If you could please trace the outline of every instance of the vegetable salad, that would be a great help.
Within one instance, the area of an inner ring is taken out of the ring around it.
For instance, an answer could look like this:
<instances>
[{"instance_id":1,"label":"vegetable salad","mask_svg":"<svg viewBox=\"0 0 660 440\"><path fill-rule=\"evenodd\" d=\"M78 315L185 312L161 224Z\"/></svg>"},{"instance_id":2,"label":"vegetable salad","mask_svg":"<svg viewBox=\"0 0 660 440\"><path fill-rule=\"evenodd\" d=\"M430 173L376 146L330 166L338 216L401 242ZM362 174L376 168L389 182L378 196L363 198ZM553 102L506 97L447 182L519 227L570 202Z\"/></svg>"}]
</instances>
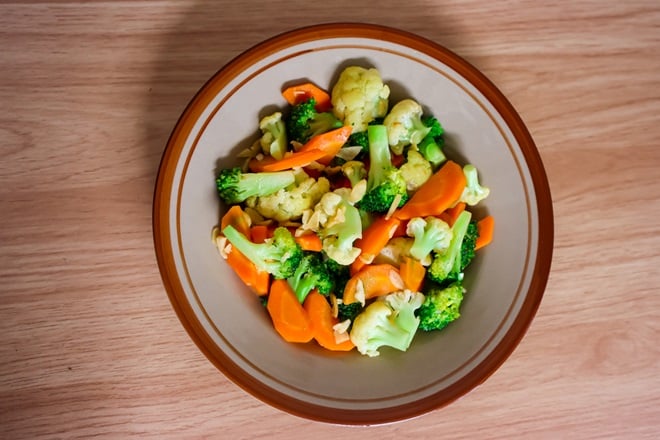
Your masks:
<instances>
[{"instance_id":1,"label":"vegetable salad","mask_svg":"<svg viewBox=\"0 0 660 440\"><path fill-rule=\"evenodd\" d=\"M471 163L461 165L444 154L444 128L433 115L425 114L420 103L409 97L390 105L390 90L377 69L352 66L343 69L336 83L327 90L307 81L281 91L287 105L258 121L258 138L251 147L240 153L243 165L219 170L216 179L217 193L228 208L212 235L222 257L242 281L261 298L278 334L291 343L315 343L334 352L356 350L363 355L377 356L383 346L406 352L417 332L439 331L458 318L464 294L463 277L477 251L491 242L495 223L491 215L476 219L471 209L488 197L490 190L480 182L477 168Z\"/></svg>"}]
</instances>

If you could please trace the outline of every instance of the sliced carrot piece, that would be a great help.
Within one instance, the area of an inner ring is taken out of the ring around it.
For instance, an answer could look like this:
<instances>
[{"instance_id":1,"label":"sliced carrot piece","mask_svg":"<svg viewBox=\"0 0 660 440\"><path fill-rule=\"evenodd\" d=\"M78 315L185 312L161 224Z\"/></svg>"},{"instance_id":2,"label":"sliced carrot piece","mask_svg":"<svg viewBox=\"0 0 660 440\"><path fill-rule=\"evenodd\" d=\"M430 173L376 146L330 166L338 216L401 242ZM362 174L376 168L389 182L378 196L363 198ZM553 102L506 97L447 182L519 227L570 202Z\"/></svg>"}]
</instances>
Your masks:
<instances>
[{"instance_id":1,"label":"sliced carrot piece","mask_svg":"<svg viewBox=\"0 0 660 440\"><path fill-rule=\"evenodd\" d=\"M250 228L250 234L251 240L255 243L263 243L267 239L271 237L274 230L266 225L255 225Z\"/></svg>"},{"instance_id":2,"label":"sliced carrot piece","mask_svg":"<svg viewBox=\"0 0 660 440\"><path fill-rule=\"evenodd\" d=\"M299 236L295 236L295 241L300 245L303 250L308 251L320 252L322 249L322 242L319 236L315 233L306 233Z\"/></svg>"},{"instance_id":3,"label":"sliced carrot piece","mask_svg":"<svg viewBox=\"0 0 660 440\"><path fill-rule=\"evenodd\" d=\"M311 323L307 313L296 297L294 292L286 280L281 279L277 279L272 282L267 304L267 309L276 330L285 341L290 342L299 342L303 343L311 341L314 335L312 329Z\"/></svg>"},{"instance_id":4,"label":"sliced carrot piece","mask_svg":"<svg viewBox=\"0 0 660 440\"><path fill-rule=\"evenodd\" d=\"M306 311L311 323L314 339L323 347L329 350L338 351L349 351L353 349L355 345L349 339L340 343L336 342L333 326L340 321L332 315L332 309L326 298L315 289L306 296L303 306Z\"/></svg>"},{"instance_id":5,"label":"sliced carrot piece","mask_svg":"<svg viewBox=\"0 0 660 440\"><path fill-rule=\"evenodd\" d=\"M400 219L393 216L388 218L384 216L376 218L364 231L361 238L356 240L354 246L362 250L357 259L351 265L351 273L355 274L374 259L382 250L393 236L401 223Z\"/></svg>"},{"instance_id":6,"label":"sliced carrot piece","mask_svg":"<svg viewBox=\"0 0 660 440\"><path fill-rule=\"evenodd\" d=\"M282 95L289 104L294 105L308 100L313 97L316 101L315 109L319 112L329 111L332 107L330 94L314 84L310 82L305 82L303 83L294 85L286 88L282 91Z\"/></svg>"},{"instance_id":7,"label":"sliced carrot piece","mask_svg":"<svg viewBox=\"0 0 660 440\"><path fill-rule=\"evenodd\" d=\"M439 215L439 218L446 222L450 227L454 224L459 215L465 210L466 206L465 202L458 202L454 206L449 208Z\"/></svg>"},{"instance_id":8,"label":"sliced carrot piece","mask_svg":"<svg viewBox=\"0 0 660 440\"><path fill-rule=\"evenodd\" d=\"M364 290L364 299L366 300L391 293L405 288L405 285L397 268L389 264L385 263L383 264L372 264L364 266L361 270L350 278L345 287L343 295L343 303L350 304L359 301L360 290Z\"/></svg>"},{"instance_id":9,"label":"sliced carrot piece","mask_svg":"<svg viewBox=\"0 0 660 440\"><path fill-rule=\"evenodd\" d=\"M421 289L426 272L426 268L421 263L421 262L412 257L404 256L399 268L400 274L407 289L417 292Z\"/></svg>"},{"instance_id":10,"label":"sliced carrot piece","mask_svg":"<svg viewBox=\"0 0 660 440\"><path fill-rule=\"evenodd\" d=\"M455 162L451 161L447 161L444 165L429 178L412 196L400 210L394 212L394 216L402 220L406 220L415 217L438 216L456 203L459 199L466 185L466 179L462 167Z\"/></svg>"},{"instance_id":11,"label":"sliced carrot piece","mask_svg":"<svg viewBox=\"0 0 660 440\"><path fill-rule=\"evenodd\" d=\"M245 284L258 295L262 296L267 294L269 292L270 276L268 272L257 269L253 262L246 257L239 251L233 247L227 254L226 261L228 264Z\"/></svg>"},{"instance_id":12,"label":"sliced carrot piece","mask_svg":"<svg viewBox=\"0 0 660 440\"><path fill-rule=\"evenodd\" d=\"M475 250L482 248L492 242L494 231L494 217L489 215L483 218L477 222L478 237L475 243Z\"/></svg>"},{"instance_id":13,"label":"sliced carrot piece","mask_svg":"<svg viewBox=\"0 0 660 440\"><path fill-rule=\"evenodd\" d=\"M247 237L250 237L250 218L248 214L243 211L240 205L232 205L228 210L221 218L221 229L219 230L224 230L226 226L231 225L239 232L243 234Z\"/></svg>"},{"instance_id":14,"label":"sliced carrot piece","mask_svg":"<svg viewBox=\"0 0 660 440\"><path fill-rule=\"evenodd\" d=\"M300 148L299 152L314 150L321 150L325 152L324 156L316 160L318 162L325 165L329 164L346 143L352 132L352 126L344 126L315 136L314 136Z\"/></svg>"},{"instance_id":15,"label":"sliced carrot piece","mask_svg":"<svg viewBox=\"0 0 660 440\"><path fill-rule=\"evenodd\" d=\"M255 172L261 172L282 171L294 168L299 168L304 167L324 157L326 153L321 150L306 150L308 151L287 152L284 157L278 160L271 156L266 156L260 160L255 158L251 159L248 164L250 171Z\"/></svg>"}]
</instances>

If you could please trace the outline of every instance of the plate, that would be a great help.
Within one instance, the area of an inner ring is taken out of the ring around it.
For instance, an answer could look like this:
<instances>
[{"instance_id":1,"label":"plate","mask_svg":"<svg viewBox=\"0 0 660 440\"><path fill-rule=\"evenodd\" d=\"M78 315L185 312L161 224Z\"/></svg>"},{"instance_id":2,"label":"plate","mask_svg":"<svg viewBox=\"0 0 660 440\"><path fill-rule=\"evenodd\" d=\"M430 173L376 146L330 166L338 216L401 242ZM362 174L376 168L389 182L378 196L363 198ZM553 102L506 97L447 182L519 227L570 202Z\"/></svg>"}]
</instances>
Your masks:
<instances>
[{"instance_id":1,"label":"plate","mask_svg":"<svg viewBox=\"0 0 660 440\"><path fill-rule=\"evenodd\" d=\"M197 346L222 373L250 394L272 406L304 418L336 424L375 425L415 417L448 404L483 382L508 358L526 332L541 301L550 269L553 244L553 213L548 181L535 144L519 115L502 93L476 68L443 46L405 31L375 25L344 23L312 26L281 34L250 48L220 69L194 96L174 128L163 155L156 184L153 211L154 243L163 283L179 319ZM215 190L214 178L218 168L239 164L236 154L255 140L259 118L286 105L281 95L283 86L306 79L328 89L345 66L376 67L391 90L391 102L412 96L440 120L446 131L447 155L461 163L471 162L479 169L481 182L492 190L482 209L496 218L495 240L477 255L466 276L467 293L459 319L441 332L418 335L406 353L383 349L379 357L369 358L354 352L340 354L328 352L312 344L288 344L276 334L262 305L225 264L210 238L223 210Z\"/></svg>"}]
</instances>

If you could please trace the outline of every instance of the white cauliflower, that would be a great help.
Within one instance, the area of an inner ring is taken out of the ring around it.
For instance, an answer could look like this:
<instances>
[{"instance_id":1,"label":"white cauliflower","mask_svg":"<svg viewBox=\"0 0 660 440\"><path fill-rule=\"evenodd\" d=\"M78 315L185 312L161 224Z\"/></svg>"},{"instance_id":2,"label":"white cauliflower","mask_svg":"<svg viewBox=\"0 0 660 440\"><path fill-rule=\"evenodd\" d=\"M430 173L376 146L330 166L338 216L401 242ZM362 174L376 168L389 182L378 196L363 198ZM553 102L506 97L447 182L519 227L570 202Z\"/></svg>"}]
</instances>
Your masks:
<instances>
[{"instance_id":1,"label":"white cauliflower","mask_svg":"<svg viewBox=\"0 0 660 440\"><path fill-rule=\"evenodd\" d=\"M480 184L478 176L478 172L475 166L471 164L468 164L463 167L463 172L466 178L466 186L460 198L460 201L465 203L470 206L474 206L487 197L490 193L490 189Z\"/></svg>"},{"instance_id":2,"label":"white cauliflower","mask_svg":"<svg viewBox=\"0 0 660 440\"><path fill-rule=\"evenodd\" d=\"M331 93L331 99L335 116L345 124L353 127L353 133L365 131L369 122L386 115L388 109L389 87L383 83L379 72L374 68L367 69L359 66L350 66L343 70Z\"/></svg>"},{"instance_id":3,"label":"white cauliflower","mask_svg":"<svg viewBox=\"0 0 660 440\"><path fill-rule=\"evenodd\" d=\"M300 172L297 176L297 181L292 185L267 196L249 198L246 202L248 208L251 208L266 219L272 219L282 223L291 221L300 220L304 212L314 207L324 195L330 191L330 184L327 178L323 177L316 179L309 177L305 172Z\"/></svg>"},{"instance_id":4,"label":"white cauliflower","mask_svg":"<svg viewBox=\"0 0 660 440\"><path fill-rule=\"evenodd\" d=\"M417 145L430 132L431 128L425 126L422 121L423 109L420 104L411 99L405 99L395 104L385 118L383 123L386 127L388 132L388 141L393 152L398 155L402 154L404 147L408 145Z\"/></svg>"},{"instance_id":5,"label":"white cauliflower","mask_svg":"<svg viewBox=\"0 0 660 440\"><path fill-rule=\"evenodd\" d=\"M400 167L401 173L406 183L408 193L411 194L417 191L417 189L429 179L433 173L432 165L418 151L410 149L407 153L407 162Z\"/></svg>"}]
</instances>

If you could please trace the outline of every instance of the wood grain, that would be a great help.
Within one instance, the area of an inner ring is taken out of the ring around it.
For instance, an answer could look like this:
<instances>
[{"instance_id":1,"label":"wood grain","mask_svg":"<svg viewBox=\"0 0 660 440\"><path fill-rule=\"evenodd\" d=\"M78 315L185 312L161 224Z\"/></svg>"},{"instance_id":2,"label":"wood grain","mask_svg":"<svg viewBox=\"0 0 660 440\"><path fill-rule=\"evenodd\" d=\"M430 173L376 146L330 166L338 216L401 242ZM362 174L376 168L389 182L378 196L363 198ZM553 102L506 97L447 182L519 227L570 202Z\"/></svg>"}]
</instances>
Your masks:
<instances>
[{"instance_id":1,"label":"wood grain","mask_svg":"<svg viewBox=\"0 0 660 440\"><path fill-rule=\"evenodd\" d=\"M337 0L333 3L193 1L1 2L0 11L0 333L0 438L308 438L492 438L651 439L660 436L660 221L660 148L660 4L656 1L451 1L427 0L367 2ZM365 21L404 28L445 45L481 69L512 100L536 140L550 179L556 218L556 245L547 293L531 329L511 358L484 384L450 406L411 421L367 429L330 426L299 419L261 404L218 373L189 340L167 301L155 261L151 231L151 205L158 164L169 133L189 99L208 77L234 56L263 39L303 25L334 21Z\"/></svg>"}]
</instances>

